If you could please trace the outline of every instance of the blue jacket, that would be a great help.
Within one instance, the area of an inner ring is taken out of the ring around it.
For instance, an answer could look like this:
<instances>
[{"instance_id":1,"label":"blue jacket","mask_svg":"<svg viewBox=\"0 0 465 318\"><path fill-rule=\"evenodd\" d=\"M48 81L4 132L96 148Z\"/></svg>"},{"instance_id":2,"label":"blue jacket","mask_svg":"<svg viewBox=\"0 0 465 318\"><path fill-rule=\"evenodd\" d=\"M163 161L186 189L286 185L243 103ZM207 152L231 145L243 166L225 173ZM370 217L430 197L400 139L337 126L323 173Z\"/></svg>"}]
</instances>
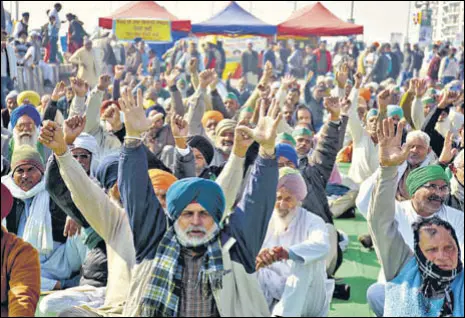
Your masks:
<instances>
[{"instance_id":1,"label":"blue jacket","mask_svg":"<svg viewBox=\"0 0 465 318\"><path fill-rule=\"evenodd\" d=\"M274 209L278 179L278 171L277 160L264 159L259 157L256 162L242 199L233 213L221 233L222 244L226 243L231 238L235 238L236 244L229 250L232 262L241 263L248 274L255 272L255 260L262 246L267 230L269 221ZM118 184L124 206L127 213L133 234L136 253L136 260L139 265L145 261L150 261L154 259L159 244L167 229L167 221L163 210L154 192L148 173L147 158L143 146L133 148L124 147L121 154Z\"/></svg>"}]
</instances>

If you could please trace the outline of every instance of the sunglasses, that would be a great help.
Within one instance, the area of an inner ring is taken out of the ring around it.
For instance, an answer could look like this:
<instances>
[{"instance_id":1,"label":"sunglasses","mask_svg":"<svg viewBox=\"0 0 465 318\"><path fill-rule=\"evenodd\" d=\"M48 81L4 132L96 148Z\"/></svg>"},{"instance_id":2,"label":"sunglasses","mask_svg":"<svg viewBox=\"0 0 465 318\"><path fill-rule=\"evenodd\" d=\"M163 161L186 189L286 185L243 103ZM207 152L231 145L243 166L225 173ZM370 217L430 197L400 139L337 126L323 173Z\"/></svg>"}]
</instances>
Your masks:
<instances>
[{"instance_id":1,"label":"sunglasses","mask_svg":"<svg viewBox=\"0 0 465 318\"><path fill-rule=\"evenodd\" d=\"M87 154L76 154L78 155L73 155L74 159L79 160L77 159L85 160L89 160L91 157L91 155Z\"/></svg>"}]
</instances>

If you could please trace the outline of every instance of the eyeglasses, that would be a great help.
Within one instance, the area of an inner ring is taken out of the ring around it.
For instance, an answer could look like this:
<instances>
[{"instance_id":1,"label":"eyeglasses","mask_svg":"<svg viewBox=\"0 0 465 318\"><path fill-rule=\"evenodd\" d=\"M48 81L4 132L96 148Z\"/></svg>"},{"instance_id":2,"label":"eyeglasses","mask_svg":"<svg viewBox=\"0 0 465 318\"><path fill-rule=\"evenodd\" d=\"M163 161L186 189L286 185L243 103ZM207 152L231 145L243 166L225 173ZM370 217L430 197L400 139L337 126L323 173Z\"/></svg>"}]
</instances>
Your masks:
<instances>
[{"instance_id":1,"label":"eyeglasses","mask_svg":"<svg viewBox=\"0 0 465 318\"><path fill-rule=\"evenodd\" d=\"M77 160L79 159L84 160L89 160L91 157L91 155L87 154L77 154L72 156Z\"/></svg>"},{"instance_id":2,"label":"eyeglasses","mask_svg":"<svg viewBox=\"0 0 465 318\"><path fill-rule=\"evenodd\" d=\"M427 184L422 187L430 191L432 191L439 192L437 191L444 193L448 193L450 191L450 187L447 185L440 187L434 184Z\"/></svg>"}]
</instances>

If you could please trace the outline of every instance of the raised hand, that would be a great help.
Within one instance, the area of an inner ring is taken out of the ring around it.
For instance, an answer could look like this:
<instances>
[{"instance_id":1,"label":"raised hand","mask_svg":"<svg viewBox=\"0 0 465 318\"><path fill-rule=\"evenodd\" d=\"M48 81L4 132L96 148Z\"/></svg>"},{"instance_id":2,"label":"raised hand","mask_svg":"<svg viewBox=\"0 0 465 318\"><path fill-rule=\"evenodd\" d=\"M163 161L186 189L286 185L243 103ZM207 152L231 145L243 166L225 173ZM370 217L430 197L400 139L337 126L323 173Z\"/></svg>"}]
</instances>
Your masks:
<instances>
[{"instance_id":1,"label":"raised hand","mask_svg":"<svg viewBox=\"0 0 465 318\"><path fill-rule=\"evenodd\" d=\"M324 98L324 106L326 110L330 113L331 117L330 117L332 121L336 121L340 119L341 111L341 106L339 98L335 97Z\"/></svg>"},{"instance_id":2,"label":"raised hand","mask_svg":"<svg viewBox=\"0 0 465 318\"><path fill-rule=\"evenodd\" d=\"M64 122L63 130L64 136L65 141L67 145L72 145L76 139L84 130L86 123L86 117L76 116L73 117L68 119Z\"/></svg>"},{"instance_id":3,"label":"raised hand","mask_svg":"<svg viewBox=\"0 0 465 318\"><path fill-rule=\"evenodd\" d=\"M355 74L354 79L355 83L355 87L356 89L360 89L362 85L363 81L363 74L359 72Z\"/></svg>"},{"instance_id":4,"label":"raised hand","mask_svg":"<svg viewBox=\"0 0 465 318\"><path fill-rule=\"evenodd\" d=\"M102 117L105 121L109 123L113 132L117 132L121 130L123 127L121 120L119 108L115 105L114 104L112 105L106 109Z\"/></svg>"},{"instance_id":5,"label":"raised hand","mask_svg":"<svg viewBox=\"0 0 465 318\"><path fill-rule=\"evenodd\" d=\"M213 81L214 79L214 75L216 74L215 70L213 70L209 69L211 70L206 70L200 73L199 76L199 82L200 86L202 89L206 89Z\"/></svg>"},{"instance_id":6,"label":"raised hand","mask_svg":"<svg viewBox=\"0 0 465 318\"><path fill-rule=\"evenodd\" d=\"M56 155L60 156L67 152L67 145L65 141L63 131L61 127L56 123L52 121L44 121L39 137L39 141L45 146L53 151Z\"/></svg>"},{"instance_id":7,"label":"raised hand","mask_svg":"<svg viewBox=\"0 0 465 318\"><path fill-rule=\"evenodd\" d=\"M174 114L173 114L171 118L171 128L174 138L186 138L188 137L189 129L189 123L185 120L184 120L182 116Z\"/></svg>"},{"instance_id":8,"label":"raised hand","mask_svg":"<svg viewBox=\"0 0 465 318\"><path fill-rule=\"evenodd\" d=\"M451 105L459 98L459 94L455 92L447 90L442 97L442 98L438 106L439 109L445 109L449 106Z\"/></svg>"},{"instance_id":9,"label":"raised hand","mask_svg":"<svg viewBox=\"0 0 465 318\"><path fill-rule=\"evenodd\" d=\"M115 79L117 80L121 80L125 71L125 66L123 65L116 65L115 68Z\"/></svg>"},{"instance_id":10,"label":"raised hand","mask_svg":"<svg viewBox=\"0 0 465 318\"><path fill-rule=\"evenodd\" d=\"M213 91L217 89L217 86L219 82L219 78L217 73L215 72L212 76L212 81L210 85L210 90Z\"/></svg>"},{"instance_id":11,"label":"raised hand","mask_svg":"<svg viewBox=\"0 0 465 318\"><path fill-rule=\"evenodd\" d=\"M280 114L278 102L274 99L271 106L269 109L268 114L266 114L266 106L263 102L260 108L260 115L258 123L255 129L252 129L244 125L240 126L236 129L243 133L258 143L259 143L264 152L268 155L275 155L275 143L277 136L277 129L280 122L282 118L282 114Z\"/></svg>"},{"instance_id":12,"label":"raised hand","mask_svg":"<svg viewBox=\"0 0 465 318\"><path fill-rule=\"evenodd\" d=\"M273 76L273 67L270 61L269 61L265 64L264 69L264 70L261 82L265 84L269 83L271 80Z\"/></svg>"},{"instance_id":13,"label":"raised hand","mask_svg":"<svg viewBox=\"0 0 465 318\"><path fill-rule=\"evenodd\" d=\"M89 85L83 80L79 78L71 78L70 80L71 86L75 95L82 98L83 97L85 97L89 89Z\"/></svg>"},{"instance_id":14,"label":"raised hand","mask_svg":"<svg viewBox=\"0 0 465 318\"><path fill-rule=\"evenodd\" d=\"M423 79L424 80L418 80L415 85L415 96L419 99L423 97L425 95L428 88L427 85L427 81Z\"/></svg>"},{"instance_id":15,"label":"raised hand","mask_svg":"<svg viewBox=\"0 0 465 318\"><path fill-rule=\"evenodd\" d=\"M416 88L417 87L420 80L421 79L416 78L412 78L409 83L409 87L408 92L412 94L415 94Z\"/></svg>"},{"instance_id":16,"label":"raised hand","mask_svg":"<svg viewBox=\"0 0 465 318\"><path fill-rule=\"evenodd\" d=\"M294 77L290 75L286 75L282 80L282 87L285 89L287 89L295 83L296 81L295 77Z\"/></svg>"},{"instance_id":17,"label":"raised hand","mask_svg":"<svg viewBox=\"0 0 465 318\"><path fill-rule=\"evenodd\" d=\"M236 128L235 134L235 138L234 143L233 152L237 157L241 158L245 158L247 152L251 145L253 144L254 140L240 130L240 129ZM244 120L238 123L238 127L245 126L250 127L250 123L246 120Z\"/></svg>"},{"instance_id":18,"label":"raised hand","mask_svg":"<svg viewBox=\"0 0 465 318\"><path fill-rule=\"evenodd\" d=\"M52 101L56 102L66 94L66 84L62 81L58 83L57 83L52 93L51 98Z\"/></svg>"},{"instance_id":19,"label":"raised hand","mask_svg":"<svg viewBox=\"0 0 465 318\"><path fill-rule=\"evenodd\" d=\"M439 162L444 165L449 165L454 159L458 152L458 150L454 148L453 149L454 139L454 135L450 130L447 134L444 145L441 155L439 159Z\"/></svg>"},{"instance_id":20,"label":"raised hand","mask_svg":"<svg viewBox=\"0 0 465 318\"><path fill-rule=\"evenodd\" d=\"M63 233L64 237L68 237L69 238L75 236L76 234L80 235L81 231L81 226L68 216L66 219L66 221L64 231Z\"/></svg>"},{"instance_id":21,"label":"raised hand","mask_svg":"<svg viewBox=\"0 0 465 318\"><path fill-rule=\"evenodd\" d=\"M171 73L167 76L166 77L166 81L169 88L170 88L176 85L177 80L179 75L181 74L179 70L177 69L175 69L171 71Z\"/></svg>"},{"instance_id":22,"label":"raised hand","mask_svg":"<svg viewBox=\"0 0 465 318\"><path fill-rule=\"evenodd\" d=\"M142 134L149 130L152 125L152 122L146 116L145 112L143 108L143 101L142 90L138 89L137 94L137 103L130 91L126 89L123 91L122 96L119 100L119 103L123 112L125 116L126 134L127 137L133 137L140 138Z\"/></svg>"},{"instance_id":23,"label":"raised hand","mask_svg":"<svg viewBox=\"0 0 465 318\"><path fill-rule=\"evenodd\" d=\"M188 69L189 73L194 74L198 72L198 62L197 58L191 58L191 59L188 64Z\"/></svg>"},{"instance_id":24,"label":"raised hand","mask_svg":"<svg viewBox=\"0 0 465 318\"><path fill-rule=\"evenodd\" d=\"M111 83L111 77L108 75L101 75L99 78L97 88L101 91L106 91L110 85Z\"/></svg>"},{"instance_id":25,"label":"raised hand","mask_svg":"<svg viewBox=\"0 0 465 318\"><path fill-rule=\"evenodd\" d=\"M349 68L348 63L343 63L340 68L336 75L336 80L338 83L339 87L344 87L349 77Z\"/></svg>"},{"instance_id":26,"label":"raised hand","mask_svg":"<svg viewBox=\"0 0 465 318\"><path fill-rule=\"evenodd\" d=\"M405 144L402 148L402 138L403 132L405 125L403 122L400 122L397 129L397 134L395 128L394 121L390 118L383 121L382 125L379 125L377 132L379 145L379 155L380 165L383 167L394 167L399 166L404 163L407 159L409 154L409 147Z\"/></svg>"},{"instance_id":27,"label":"raised hand","mask_svg":"<svg viewBox=\"0 0 465 318\"><path fill-rule=\"evenodd\" d=\"M389 104L390 104L391 100L391 94L389 90L383 90L378 96L378 105L380 112L386 112Z\"/></svg>"},{"instance_id":28,"label":"raised hand","mask_svg":"<svg viewBox=\"0 0 465 318\"><path fill-rule=\"evenodd\" d=\"M344 116L349 117L350 111L352 107L352 102L350 99L346 98L340 100L341 110L341 116Z\"/></svg>"}]
</instances>

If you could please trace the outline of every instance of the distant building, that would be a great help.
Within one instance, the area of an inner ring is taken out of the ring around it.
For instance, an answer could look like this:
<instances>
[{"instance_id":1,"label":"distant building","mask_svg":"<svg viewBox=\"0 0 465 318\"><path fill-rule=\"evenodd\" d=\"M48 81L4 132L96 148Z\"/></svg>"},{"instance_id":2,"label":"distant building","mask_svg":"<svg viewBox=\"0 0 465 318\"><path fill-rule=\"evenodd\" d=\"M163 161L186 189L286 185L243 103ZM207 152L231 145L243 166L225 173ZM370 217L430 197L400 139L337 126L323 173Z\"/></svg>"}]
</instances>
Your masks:
<instances>
[{"instance_id":1,"label":"distant building","mask_svg":"<svg viewBox=\"0 0 465 318\"><path fill-rule=\"evenodd\" d=\"M464 40L464 1L430 1L430 7L433 11L432 21L433 31L433 40L438 41L448 41L457 44Z\"/></svg>"}]
</instances>

